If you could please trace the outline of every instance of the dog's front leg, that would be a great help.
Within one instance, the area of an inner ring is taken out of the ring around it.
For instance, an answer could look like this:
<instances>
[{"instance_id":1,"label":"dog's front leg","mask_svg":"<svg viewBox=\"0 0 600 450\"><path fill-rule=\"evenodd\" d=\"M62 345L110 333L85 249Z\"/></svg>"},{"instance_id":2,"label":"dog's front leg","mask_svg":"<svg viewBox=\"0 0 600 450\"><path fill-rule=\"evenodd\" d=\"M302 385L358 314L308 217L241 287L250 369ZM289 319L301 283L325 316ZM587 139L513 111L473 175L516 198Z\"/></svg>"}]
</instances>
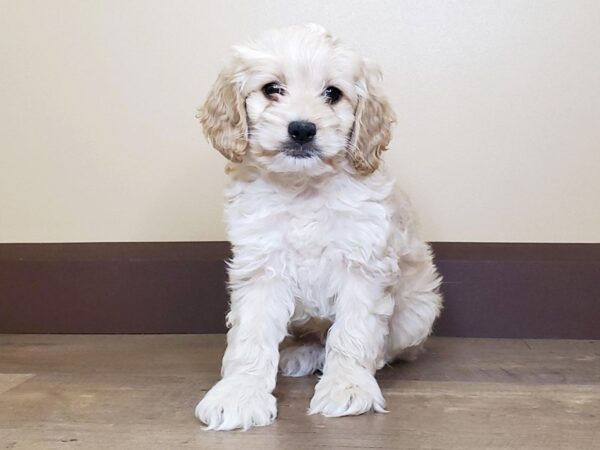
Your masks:
<instances>
[{"instance_id":1,"label":"dog's front leg","mask_svg":"<svg viewBox=\"0 0 600 450\"><path fill-rule=\"evenodd\" d=\"M284 283L272 275L232 284L231 310L228 316L229 331L227 337L228 345L223 359L222 378L205 396L196 408L196 416L211 429L218 430L247 429L253 426L262 426L270 424L276 417L276 400L272 393L275 386L279 355L278 346L287 333L287 325L293 311L293 299Z\"/></svg>"},{"instance_id":2,"label":"dog's front leg","mask_svg":"<svg viewBox=\"0 0 600 450\"><path fill-rule=\"evenodd\" d=\"M372 410L385 413L385 401L374 375L376 370L383 365L384 347L388 332L388 322L393 310L393 299L375 280L369 280L364 274L346 273L336 304L335 320L329 332L326 343L326 358L322 376L315 389L315 393L310 404L309 414L321 413L327 416L357 415Z\"/></svg>"}]
</instances>

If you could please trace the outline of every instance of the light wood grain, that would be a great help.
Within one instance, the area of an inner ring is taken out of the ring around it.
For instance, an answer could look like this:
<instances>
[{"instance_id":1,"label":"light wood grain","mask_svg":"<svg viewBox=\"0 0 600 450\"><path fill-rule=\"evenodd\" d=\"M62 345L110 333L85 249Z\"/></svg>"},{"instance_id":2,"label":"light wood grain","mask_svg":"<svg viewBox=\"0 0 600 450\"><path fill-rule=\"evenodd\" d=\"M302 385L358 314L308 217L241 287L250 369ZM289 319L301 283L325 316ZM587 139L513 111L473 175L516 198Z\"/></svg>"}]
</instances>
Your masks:
<instances>
[{"instance_id":1,"label":"light wood grain","mask_svg":"<svg viewBox=\"0 0 600 450\"><path fill-rule=\"evenodd\" d=\"M206 390L218 379L220 360L224 347L224 336L173 335L153 336L70 336L0 335L0 393L0 449L136 449L319 449L540 449L600 449L600 341L504 340L434 338L428 344L429 351L414 363L386 367L378 376L388 403L389 413L337 419L305 415L316 379L312 377L296 379L280 378L276 392L280 415L275 425L246 432L204 432L193 416L193 408Z\"/></svg>"},{"instance_id":2,"label":"light wood grain","mask_svg":"<svg viewBox=\"0 0 600 450\"><path fill-rule=\"evenodd\" d=\"M0 373L0 394L7 391L33 377L35 375L29 374L4 374Z\"/></svg>"}]
</instances>

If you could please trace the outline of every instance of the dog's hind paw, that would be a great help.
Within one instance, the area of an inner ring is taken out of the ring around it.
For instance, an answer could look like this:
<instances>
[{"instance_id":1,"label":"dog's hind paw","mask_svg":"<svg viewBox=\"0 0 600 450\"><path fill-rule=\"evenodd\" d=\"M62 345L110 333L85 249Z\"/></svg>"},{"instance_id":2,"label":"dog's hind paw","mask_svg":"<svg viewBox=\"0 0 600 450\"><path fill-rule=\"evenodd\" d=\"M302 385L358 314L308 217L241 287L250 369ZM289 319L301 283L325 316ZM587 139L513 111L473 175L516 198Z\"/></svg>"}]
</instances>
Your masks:
<instances>
[{"instance_id":1,"label":"dog's hind paw","mask_svg":"<svg viewBox=\"0 0 600 450\"><path fill-rule=\"evenodd\" d=\"M300 377L310 375L319 370L322 370L325 357L325 348L319 343L311 343L311 344L291 346L283 349L280 353L279 367L281 372L284 376L295 377Z\"/></svg>"}]
</instances>

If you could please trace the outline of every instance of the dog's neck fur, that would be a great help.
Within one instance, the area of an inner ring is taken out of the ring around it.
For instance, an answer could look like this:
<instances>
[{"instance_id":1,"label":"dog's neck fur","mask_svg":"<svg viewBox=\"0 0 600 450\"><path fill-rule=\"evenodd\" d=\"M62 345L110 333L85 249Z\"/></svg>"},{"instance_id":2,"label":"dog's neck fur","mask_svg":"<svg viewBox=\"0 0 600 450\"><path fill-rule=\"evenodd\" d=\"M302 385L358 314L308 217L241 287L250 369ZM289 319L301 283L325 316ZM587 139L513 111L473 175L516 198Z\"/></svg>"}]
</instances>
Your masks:
<instances>
[{"instance_id":1,"label":"dog's neck fur","mask_svg":"<svg viewBox=\"0 0 600 450\"><path fill-rule=\"evenodd\" d=\"M303 172L272 172L262 168L256 164L246 161L240 164L233 163L227 164L226 171L232 182L250 183L260 179L269 185L274 189L283 193L298 195L309 192L318 193L340 183L364 183L371 179L375 179L386 178L381 168L369 176L358 173L347 161L337 162L338 167L332 165L332 171L314 176L310 176Z\"/></svg>"}]
</instances>

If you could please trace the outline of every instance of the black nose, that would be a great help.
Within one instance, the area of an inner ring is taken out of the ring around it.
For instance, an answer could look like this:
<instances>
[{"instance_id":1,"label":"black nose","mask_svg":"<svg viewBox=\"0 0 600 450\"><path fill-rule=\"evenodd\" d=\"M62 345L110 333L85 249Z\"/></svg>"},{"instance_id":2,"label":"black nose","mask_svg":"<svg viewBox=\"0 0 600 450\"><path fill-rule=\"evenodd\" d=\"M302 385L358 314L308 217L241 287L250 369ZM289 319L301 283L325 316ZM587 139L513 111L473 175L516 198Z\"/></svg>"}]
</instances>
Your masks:
<instances>
[{"instance_id":1,"label":"black nose","mask_svg":"<svg viewBox=\"0 0 600 450\"><path fill-rule=\"evenodd\" d=\"M303 144L308 142L312 140L316 134L316 126L314 123L306 121L294 121L288 124L288 132L292 139L299 144Z\"/></svg>"}]
</instances>

